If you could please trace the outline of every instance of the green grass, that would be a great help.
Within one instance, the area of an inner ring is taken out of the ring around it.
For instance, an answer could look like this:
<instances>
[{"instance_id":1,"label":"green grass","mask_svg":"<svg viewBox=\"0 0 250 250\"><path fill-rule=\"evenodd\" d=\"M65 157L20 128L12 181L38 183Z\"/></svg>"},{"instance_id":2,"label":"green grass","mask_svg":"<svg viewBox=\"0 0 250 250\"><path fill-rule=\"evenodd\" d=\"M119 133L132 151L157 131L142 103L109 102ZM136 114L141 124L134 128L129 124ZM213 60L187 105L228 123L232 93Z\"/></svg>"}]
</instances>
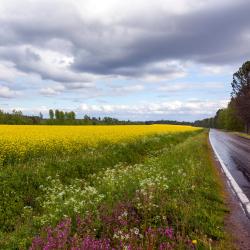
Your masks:
<instances>
[{"instance_id":1,"label":"green grass","mask_svg":"<svg viewBox=\"0 0 250 250\"><path fill-rule=\"evenodd\" d=\"M250 139L250 134L248 134L241 132L233 132L233 134L240 136L245 138Z\"/></svg>"},{"instance_id":2,"label":"green grass","mask_svg":"<svg viewBox=\"0 0 250 250\"><path fill-rule=\"evenodd\" d=\"M24 249L28 247L34 234L39 233L42 227L48 225L55 226L65 214L73 219L77 213L83 217L91 214L94 218L89 225L89 231L95 224L95 232L97 237L103 234L108 227L100 218L105 208L112 212L120 203L126 204L130 203L136 210L140 216L140 224L136 225L142 231L149 227L161 227L166 224L181 236L177 243L176 249L184 249L184 243L187 238L197 240L197 249L218 249L222 246L230 249L224 230L224 216L227 211L224 204L218 177L212 163L207 138L207 132L194 132L166 135L159 135L142 138L130 143L118 144L107 144L85 150L82 154L47 157L36 159L32 159L24 164L4 166L0 173L0 188L1 192L0 203L1 207L0 220L0 249Z\"/></svg>"}]
</instances>

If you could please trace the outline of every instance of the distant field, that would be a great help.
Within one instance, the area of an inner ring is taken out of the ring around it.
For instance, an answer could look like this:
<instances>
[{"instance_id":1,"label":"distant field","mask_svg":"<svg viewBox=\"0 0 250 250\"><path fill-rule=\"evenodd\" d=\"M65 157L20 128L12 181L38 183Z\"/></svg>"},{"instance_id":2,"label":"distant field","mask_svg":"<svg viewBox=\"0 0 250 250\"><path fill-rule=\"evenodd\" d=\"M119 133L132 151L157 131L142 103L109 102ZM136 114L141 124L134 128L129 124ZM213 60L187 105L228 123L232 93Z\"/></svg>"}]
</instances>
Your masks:
<instances>
[{"instance_id":1,"label":"distant field","mask_svg":"<svg viewBox=\"0 0 250 250\"><path fill-rule=\"evenodd\" d=\"M77 249L82 250L123 249L231 249L225 240L223 224L226 210L220 193L220 186L209 156L209 149L207 143L207 133L201 129L184 126L159 125L143 126L101 126L97 127L37 126L0 126L1 147L6 150L0 170L0 249Z\"/></svg>"},{"instance_id":2,"label":"distant field","mask_svg":"<svg viewBox=\"0 0 250 250\"><path fill-rule=\"evenodd\" d=\"M147 125L107 126L36 126L4 125L0 125L0 164L2 165L11 162L26 160L30 158L38 157L44 154L48 154L61 153L59 154L75 153L84 147L89 146L96 146L97 144L106 142L113 143L130 140L142 136L153 134L185 132L198 130L196 128L189 126L167 125Z\"/></svg>"}]
</instances>

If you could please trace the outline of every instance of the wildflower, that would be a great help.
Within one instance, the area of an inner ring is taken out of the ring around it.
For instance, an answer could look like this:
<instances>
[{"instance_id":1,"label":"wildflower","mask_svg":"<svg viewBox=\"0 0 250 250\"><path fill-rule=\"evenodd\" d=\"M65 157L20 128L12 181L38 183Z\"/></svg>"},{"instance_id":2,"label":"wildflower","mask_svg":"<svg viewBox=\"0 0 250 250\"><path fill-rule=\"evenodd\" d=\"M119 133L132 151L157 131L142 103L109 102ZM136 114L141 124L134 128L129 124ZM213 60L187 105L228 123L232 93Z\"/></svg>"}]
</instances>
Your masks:
<instances>
[{"instance_id":1,"label":"wildflower","mask_svg":"<svg viewBox=\"0 0 250 250\"><path fill-rule=\"evenodd\" d=\"M173 238L173 229L171 228L166 228L165 231L166 238L167 237L171 239Z\"/></svg>"},{"instance_id":2,"label":"wildflower","mask_svg":"<svg viewBox=\"0 0 250 250\"><path fill-rule=\"evenodd\" d=\"M134 232L137 236L139 233L139 229L138 228L134 228Z\"/></svg>"},{"instance_id":3,"label":"wildflower","mask_svg":"<svg viewBox=\"0 0 250 250\"><path fill-rule=\"evenodd\" d=\"M197 240L192 240L192 242L195 246L197 244Z\"/></svg>"},{"instance_id":4,"label":"wildflower","mask_svg":"<svg viewBox=\"0 0 250 250\"><path fill-rule=\"evenodd\" d=\"M124 213L122 215L126 217L128 215L127 211L124 211Z\"/></svg>"},{"instance_id":5,"label":"wildflower","mask_svg":"<svg viewBox=\"0 0 250 250\"><path fill-rule=\"evenodd\" d=\"M113 237L115 239L120 237L116 234L114 234Z\"/></svg>"}]
</instances>

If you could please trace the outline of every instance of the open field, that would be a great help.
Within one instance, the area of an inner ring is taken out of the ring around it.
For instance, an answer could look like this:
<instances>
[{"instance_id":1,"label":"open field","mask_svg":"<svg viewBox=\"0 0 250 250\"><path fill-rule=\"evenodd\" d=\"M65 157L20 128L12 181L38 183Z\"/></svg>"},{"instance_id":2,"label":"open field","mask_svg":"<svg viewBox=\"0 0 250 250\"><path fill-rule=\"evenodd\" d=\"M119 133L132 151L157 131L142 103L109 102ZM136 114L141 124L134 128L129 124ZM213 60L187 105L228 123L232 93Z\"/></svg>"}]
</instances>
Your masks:
<instances>
[{"instance_id":1,"label":"open field","mask_svg":"<svg viewBox=\"0 0 250 250\"><path fill-rule=\"evenodd\" d=\"M153 126L61 127L19 127L1 126L1 147L6 148L7 142L13 142L9 148L13 152L6 157L2 153L2 164L0 174L0 249L6 249L83 249L224 249L231 249L225 238L223 222L226 211L221 194L218 178L211 163L207 141L207 131L183 126ZM23 147L22 154L17 150L19 146Z\"/></svg>"},{"instance_id":2,"label":"open field","mask_svg":"<svg viewBox=\"0 0 250 250\"><path fill-rule=\"evenodd\" d=\"M44 126L18 126L0 125L0 146L1 150L0 155L0 162L2 165L19 161L25 161L34 158L40 157L43 155L65 154L69 154L79 152L88 147L99 145L102 143L116 143L123 141L133 140L140 136L154 134L171 133L193 131L197 129L197 128L187 126L169 125L143 125L139 126L135 125L121 126Z\"/></svg>"}]
</instances>

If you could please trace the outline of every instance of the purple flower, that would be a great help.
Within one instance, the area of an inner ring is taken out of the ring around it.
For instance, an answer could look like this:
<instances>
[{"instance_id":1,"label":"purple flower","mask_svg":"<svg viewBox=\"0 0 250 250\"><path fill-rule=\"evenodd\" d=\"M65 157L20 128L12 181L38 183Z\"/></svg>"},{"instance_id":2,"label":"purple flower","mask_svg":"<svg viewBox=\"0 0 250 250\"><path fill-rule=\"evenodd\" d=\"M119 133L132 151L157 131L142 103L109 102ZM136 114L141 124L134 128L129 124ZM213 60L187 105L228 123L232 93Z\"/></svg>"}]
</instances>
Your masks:
<instances>
[{"instance_id":1,"label":"purple flower","mask_svg":"<svg viewBox=\"0 0 250 250\"><path fill-rule=\"evenodd\" d=\"M171 228L166 228L165 230L165 234L167 238L172 239L173 239L173 229Z\"/></svg>"}]
</instances>

